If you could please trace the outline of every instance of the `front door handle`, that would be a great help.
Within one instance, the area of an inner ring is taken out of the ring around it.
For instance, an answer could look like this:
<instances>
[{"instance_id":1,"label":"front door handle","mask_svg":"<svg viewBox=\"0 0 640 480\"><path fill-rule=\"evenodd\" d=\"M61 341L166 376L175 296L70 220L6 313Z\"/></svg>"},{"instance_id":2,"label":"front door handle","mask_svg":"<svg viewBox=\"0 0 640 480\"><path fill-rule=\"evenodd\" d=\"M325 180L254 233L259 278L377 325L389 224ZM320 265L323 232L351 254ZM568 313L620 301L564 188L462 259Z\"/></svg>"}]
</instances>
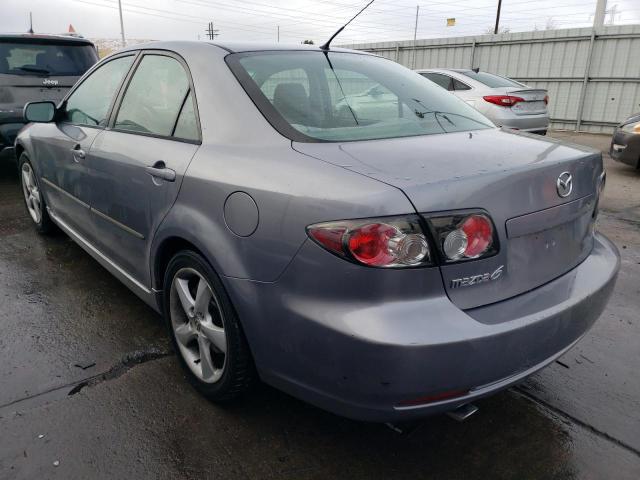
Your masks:
<instances>
[{"instance_id":1,"label":"front door handle","mask_svg":"<svg viewBox=\"0 0 640 480\"><path fill-rule=\"evenodd\" d=\"M167 168L163 161L158 161L152 166L148 166L144 168L151 176L155 178L159 178L169 182L174 182L176 178L176 174L174 170Z\"/></svg>"},{"instance_id":2,"label":"front door handle","mask_svg":"<svg viewBox=\"0 0 640 480\"><path fill-rule=\"evenodd\" d=\"M72 150L72 156L73 154L74 161L78 162L86 157L86 155L79 144L76 144Z\"/></svg>"}]
</instances>

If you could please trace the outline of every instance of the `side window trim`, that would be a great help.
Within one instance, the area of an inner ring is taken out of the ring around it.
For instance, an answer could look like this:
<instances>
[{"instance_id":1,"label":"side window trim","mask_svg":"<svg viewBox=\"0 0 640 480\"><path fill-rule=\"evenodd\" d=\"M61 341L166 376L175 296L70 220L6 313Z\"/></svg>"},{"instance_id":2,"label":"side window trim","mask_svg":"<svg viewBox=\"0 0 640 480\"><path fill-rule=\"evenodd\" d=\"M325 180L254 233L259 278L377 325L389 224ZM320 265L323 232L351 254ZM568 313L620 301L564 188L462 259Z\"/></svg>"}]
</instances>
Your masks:
<instances>
[{"instance_id":1,"label":"side window trim","mask_svg":"<svg viewBox=\"0 0 640 480\"><path fill-rule=\"evenodd\" d=\"M99 62L85 73L81 79L73 86L58 106L58 108L66 106L68 100L83 83L96 71L109 63L118 59L130 56L134 57L127 73L121 81L117 89L116 94L112 99L106 114L107 123L103 126L97 125L89 125L83 124L78 126L85 128L91 128L104 130L109 128L111 116L123 87L137 62L140 51L127 51L109 58L109 60L103 63ZM72 125L77 125L64 119L59 122L62 123Z\"/></svg>"},{"instance_id":2,"label":"side window trim","mask_svg":"<svg viewBox=\"0 0 640 480\"><path fill-rule=\"evenodd\" d=\"M187 99L188 99L191 92L191 88L189 88L186 93L183 99L182 100L181 105L177 112L176 116L174 120L173 125L171 132L171 137L175 137L175 132L180 118L183 110L185 107Z\"/></svg>"},{"instance_id":3,"label":"side window trim","mask_svg":"<svg viewBox=\"0 0 640 480\"><path fill-rule=\"evenodd\" d=\"M445 73L441 72L436 72L442 76L449 79L447 88L445 89L450 92L454 90L453 77Z\"/></svg>"},{"instance_id":4,"label":"side window trim","mask_svg":"<svg viewBox=\"0 0 640 480\"><path fill-rule=\"evenodd\" d=\"M122 100L130 84L131 80L144 56L144 51L139 51L137 56L132 65L129 71L123 80L121 87L116 95L114 104L109 116L107 124L107 130L112 130L114 126L117 115L120 109Z\"/></svg>"},{"instance_id":5,"label":"side window trim","mask_svg":"<svg viewBox=\"0 0 640 480\"><path fill-rule=\"evenodd\" d=\"M124 133L178 141L183 143L202 144L201 126L199 113L192 76L189 67L182 57L173 51L149 49L138 51L138 56L134 62L128 74L125 78L121 86L113 106L112 107L106 129ZM122 104L123 99L134 75L143 59L146 55L165 56L175 59L183 68L186 73L189 84L189 88L183 100L174 123L172 134L168 136L142 132L138 132L127 130L123 130L115 128L115 124L117 116ZM198 133L199 140L191 140L172 137L186 99L191 92Z\"/></svg>"}]
</instances>

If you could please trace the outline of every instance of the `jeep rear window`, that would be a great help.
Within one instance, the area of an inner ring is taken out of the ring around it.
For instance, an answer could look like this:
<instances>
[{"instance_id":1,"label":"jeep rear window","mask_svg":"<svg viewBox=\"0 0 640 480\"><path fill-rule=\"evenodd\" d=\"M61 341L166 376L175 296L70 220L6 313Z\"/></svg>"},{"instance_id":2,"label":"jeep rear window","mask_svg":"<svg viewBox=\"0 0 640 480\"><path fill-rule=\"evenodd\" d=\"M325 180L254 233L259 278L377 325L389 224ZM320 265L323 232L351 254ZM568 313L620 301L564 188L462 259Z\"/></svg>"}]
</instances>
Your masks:
<instances>
[{"instance_id":1,"label":"jeep rear window","mask_svg":"<svg viewBox=\"0 0 640 480\"><path fill-rule=\"evenodd\" d=\"M256 52L227 55L226 61L246 91L269 122L283 135L295 141L353 141L435 134L493 128L491 122L464 102L418 74L389 60L374 56L344 52L325 52L315 51Z\"/></svg>"},{"instance_id":2,"label":"jeep rear window","mask_svg":"<svg viewBox=\"0 0 640 480\"><path fill-rule=\"evenodd\" d=\"M76 45L43 43L4 43L0 44L0 74L5 74L31 76L35 75L58 76L79 76L85 73L98 59L95 49L91 45L83 44Z\"/></svg>"}]
</instances>

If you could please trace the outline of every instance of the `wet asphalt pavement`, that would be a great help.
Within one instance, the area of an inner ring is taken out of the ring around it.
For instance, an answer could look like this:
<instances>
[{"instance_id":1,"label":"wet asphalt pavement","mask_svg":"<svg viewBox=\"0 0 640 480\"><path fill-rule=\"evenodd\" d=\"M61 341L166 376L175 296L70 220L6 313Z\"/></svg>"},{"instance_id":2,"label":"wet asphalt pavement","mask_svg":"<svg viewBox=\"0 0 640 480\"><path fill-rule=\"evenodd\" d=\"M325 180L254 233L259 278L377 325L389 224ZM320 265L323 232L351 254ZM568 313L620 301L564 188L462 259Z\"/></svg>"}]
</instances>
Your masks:
<instances>
[{"instance_id":1,"label":"wet asphalt pavement","mask_svg":"<svg viewBox=\"0 0 640 480\"><path fill-rule=\"evenodd\" d=\"M209 403L189 387L169 346L161 319L64 235L37 236L24 209L16 169L4 160L0 164L0 479L51 478L220 478L369 479L380 478L489 479L640 479L640 176L640 172L607 159L608 181L599 226L620 248L623 266L612 300L595 327L580 343L557 362L518 387L477 403L481 411L462 424L443 416L429 418L398 433L383 425L353 422L330 414L262 385L237 405L222 407ZM574 141L607 149L608 136L556 134Z\"/></svg>"}]
</instances>

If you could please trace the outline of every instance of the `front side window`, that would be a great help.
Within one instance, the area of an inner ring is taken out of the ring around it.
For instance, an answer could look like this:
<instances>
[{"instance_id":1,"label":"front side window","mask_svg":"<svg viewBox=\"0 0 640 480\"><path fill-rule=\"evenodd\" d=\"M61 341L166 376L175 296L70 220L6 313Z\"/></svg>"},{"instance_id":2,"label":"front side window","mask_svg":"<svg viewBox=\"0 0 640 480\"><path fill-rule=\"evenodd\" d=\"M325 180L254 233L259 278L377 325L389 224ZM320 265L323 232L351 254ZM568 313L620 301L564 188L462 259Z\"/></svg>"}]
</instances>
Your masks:
<instances>
[{"instance_id":1,"label":"front side window","mask_svg":"<svg viewBox=\"0 0 640 480\"><path fill-rule=\"evenodd\" d=\"M80 84L67 100L65 110L65 121L78 125L99 126L105 126L108 120L107 115L112 101L118 88L131 65L134 57L130 55L112 60L98 68Z\"/></svg>"},{"instance_id":2,"label":"front side window","mask_svg":"<svg viewBox=\"0 0 640 480\"><path fill-rule=\"evenodd\" d=\"M181 109L190 87L186 71L176 59L167 56L150 54L143 57L134 74L127 89L118 112L115 124L116 129L166 136L172 136Z\"/></svg>"},{"instance_id":3,"label":"front side window","mask_svg":"<svg viewBox=\"0 0 640 480\"><path fill-rule=\"evenodd\" d=\"M374 56L339 52L257 52L228 55L226 60L233 72L266 118L285 136L296 141L349 141L399 137L493 128L491 122L475 110L419 75L391 61Z\"/></svg>"},{"instance_id":4,"label":"front side window","mask_svg":"<svg viewBox=\"0 0 640 480\"><path fill-rule=\"evenodd\" d=\"M81 76L92 66L97 62L98 58L93 46L86 44L75 45L66 43L58 44L54 43L0 42L0 74L6 74L27 76L32 75L57 76Z\"/></svg>"}]
</instances>

